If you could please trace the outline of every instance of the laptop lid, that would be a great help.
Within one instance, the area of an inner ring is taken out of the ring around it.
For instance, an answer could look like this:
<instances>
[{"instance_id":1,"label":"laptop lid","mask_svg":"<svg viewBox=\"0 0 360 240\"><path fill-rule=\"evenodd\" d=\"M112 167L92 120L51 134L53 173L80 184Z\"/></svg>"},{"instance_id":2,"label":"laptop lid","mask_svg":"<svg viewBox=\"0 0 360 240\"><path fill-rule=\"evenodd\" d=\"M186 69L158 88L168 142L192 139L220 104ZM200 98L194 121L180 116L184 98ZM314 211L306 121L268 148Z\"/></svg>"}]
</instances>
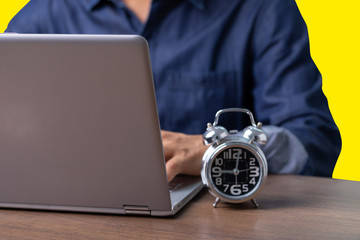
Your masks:
<instances>
[{"instance_id":1,"label":"laptop lid","mask_svg":"<svg viewBox=\"0 0 360 240\"><path fill-rule=\"evenodd\" d=\"M171 215L174 210L169 194L155 97L149 55L146 40L139 36L101 35L35 35L5 34L0 37L0 207L7 207L115 213L137 213L142 211L156 215ZM195 194L189 192L187 201Z\"/></svg>"}]
</instances>

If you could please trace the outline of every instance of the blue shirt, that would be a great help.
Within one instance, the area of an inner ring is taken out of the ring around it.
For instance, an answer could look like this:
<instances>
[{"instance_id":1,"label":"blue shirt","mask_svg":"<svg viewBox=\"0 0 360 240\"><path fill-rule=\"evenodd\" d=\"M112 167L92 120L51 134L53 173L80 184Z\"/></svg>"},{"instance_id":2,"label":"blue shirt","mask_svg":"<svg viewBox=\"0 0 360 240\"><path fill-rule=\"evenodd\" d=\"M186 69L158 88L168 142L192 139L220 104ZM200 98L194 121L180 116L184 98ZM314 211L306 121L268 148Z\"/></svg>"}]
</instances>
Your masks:
<instances>
[{"instance_id":1,"label":"blue shirt","mask_svg":"<svg viewBox=\"0 0 360 240\"><path fill-rule=\"evenodd\" d=\"M299 173L312 175L331 176L335 164L341 148L340 134L329 111L327 100L322 91L322 81L321 76L310 56L307 29L294 0L153 0L148 20L143 24L121 1L113 0L33 0L10 22L7 31L27 33L98 34L140 34L148 40L154 77L161 128L191 134L199 134L204 132L207 122L212 122L217 110L230 107L240 107L249 109L253 112L256 119L264 124L270 136L270 142L264 149L269 161L270 172L281 173ZM249 124L248 119L228 113L220 119L220 124L229 129L240 129Z\"/></svg>"}]
</instances>

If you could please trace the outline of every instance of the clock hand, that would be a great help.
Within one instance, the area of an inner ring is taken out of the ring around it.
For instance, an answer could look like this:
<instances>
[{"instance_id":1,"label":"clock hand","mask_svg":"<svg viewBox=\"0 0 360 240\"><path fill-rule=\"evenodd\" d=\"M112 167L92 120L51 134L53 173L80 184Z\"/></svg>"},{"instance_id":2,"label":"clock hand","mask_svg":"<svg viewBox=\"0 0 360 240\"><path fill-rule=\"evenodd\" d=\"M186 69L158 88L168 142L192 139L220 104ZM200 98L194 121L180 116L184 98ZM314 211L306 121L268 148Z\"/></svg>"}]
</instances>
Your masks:
<instances>
[{"instance_id":1,"label":"clock hand","mask_svg":"<svg viewBox=\"0 0 360 240\"><path fill-rule=\"evenodd\" d=\"M233 172L236 177L240 172L244 172L250 170L250 168L241 170L237 169L234 169Z\"/></svg>"},{"instance_id":2,"label":"clock hand","mask_svg":"<svg viewBox=\"0 0 360 240\"><path fill-rule=\"evenodd\" d=\"M223 170L219 172L224 173L234 174L234 170Z\"/></svg>"},{"instance_id":3,"label":"clock hand","mask_svg":"<svg viewBox=\"0 0 360 240\"><path fill-rule=\"evenodd\" d=\"M240 158L240 154L238 154L236 160L236 165L234 170L238 170L239 162Z\"/></svg>"},{"instance_id":4,"label":"clock hand","mask_svg":"<svg viewBox=\"0 0 360 240\"><path fill-rule=\"evenodd\" d=\"M243 170L236 169L232 170L234 171L235 179L236 186L238 183L237 179L238 181L237 175L238 177L239 173L244 172L250 170L250 168L246 169L241 169Z\"/></svg>"},{"instance_id":5,"label":"clock hand","mask_svg":"<svg viewBox=\"0 0 360 240\"><path fill-rule=\"evenodd\" d=\"M235 174L236 175L240 173L241 172L247 171L251 169L250 168L246 169L240 170L234 168L233 170L222 170L219 172L224 173Z\"/></svg>"},{"instance_id":6,"label":"clock hand","mask_svg":"<svg viewBox=\"0 0 360 240\"><path fill-rule=\"evenodd\" d=\"M238 168L240 159L240 155L238 152L236 159L236 165L234 171L236 186L238 184L237 181L237 176L239 173L239 169Z\"/></svg>"}]
</instances>

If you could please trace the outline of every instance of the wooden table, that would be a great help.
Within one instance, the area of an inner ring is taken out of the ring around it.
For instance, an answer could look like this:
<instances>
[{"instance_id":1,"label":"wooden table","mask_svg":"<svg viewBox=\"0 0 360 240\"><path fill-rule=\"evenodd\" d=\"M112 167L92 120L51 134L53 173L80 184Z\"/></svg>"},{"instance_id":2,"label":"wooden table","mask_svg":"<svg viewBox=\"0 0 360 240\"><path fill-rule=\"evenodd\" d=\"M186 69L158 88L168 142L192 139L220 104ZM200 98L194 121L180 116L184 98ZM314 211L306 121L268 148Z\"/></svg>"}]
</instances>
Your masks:
<instances>
[{"instance_id":1,"label":"wooden table","mask_svg":"<svg viewBox=\"0 0 360 240\"><path fill-rule=\"evenodd\" d=\"M261 193L256 197L260 207L254 210L253 205L249 202L237 206L221 203L215 208L211 207L214 199L207 191L203 191L181 211L175 217L163 218L72 213L38 211L0 210L0 239L142 239L237 239L334 239L339 240L360 239L360 182L355 182L322 178L295 176L280 176L272 175Z\"/></svg>"}]
</instances>

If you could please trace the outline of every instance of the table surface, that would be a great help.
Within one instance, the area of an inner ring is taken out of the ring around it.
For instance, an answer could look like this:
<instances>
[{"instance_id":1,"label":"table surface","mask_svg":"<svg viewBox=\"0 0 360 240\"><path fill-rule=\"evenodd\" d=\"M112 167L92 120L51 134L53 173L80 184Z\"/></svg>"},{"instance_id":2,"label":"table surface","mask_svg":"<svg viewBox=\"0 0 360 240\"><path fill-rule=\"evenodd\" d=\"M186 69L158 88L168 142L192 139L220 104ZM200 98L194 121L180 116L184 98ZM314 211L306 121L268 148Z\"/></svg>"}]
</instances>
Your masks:
<instances>
[{"instance_id":1,"label":"table surface","mask_svg":"<svg viewBox=\"0 0 360 240\"><path fill-rule=\"evenodd\" d=\"M0 209L0 239L125 239L234 239L337 239L360 239L360 182L355 182L325 178L284 175L271 175L262 191L257 197L259 208L255 209L250 202L237 205L226 204L221 201L216 209L212 207L214 199L205 189L183 209L176 216L163 218L157 217L123 216L114 215L34 211Z\"/></svg>"}]
</instances>

